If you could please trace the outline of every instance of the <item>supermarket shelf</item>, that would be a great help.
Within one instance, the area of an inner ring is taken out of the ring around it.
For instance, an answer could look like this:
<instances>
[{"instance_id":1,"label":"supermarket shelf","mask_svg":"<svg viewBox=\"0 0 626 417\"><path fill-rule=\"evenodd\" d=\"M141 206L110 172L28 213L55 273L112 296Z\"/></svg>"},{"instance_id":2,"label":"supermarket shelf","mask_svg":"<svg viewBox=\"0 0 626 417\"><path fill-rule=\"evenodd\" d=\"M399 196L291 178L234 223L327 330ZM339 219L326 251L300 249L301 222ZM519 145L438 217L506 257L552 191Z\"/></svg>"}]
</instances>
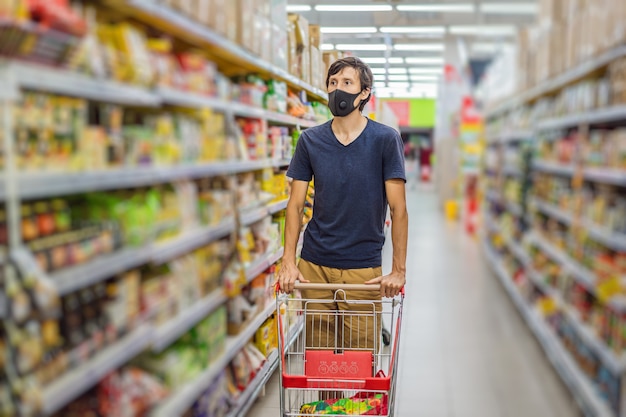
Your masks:
<instances>
[{"instance_id":1,"label":"supermarket shelf","mask_svg":"<svg viewBox=\"0 0 626 417\"><path fill-rule=\"evenodd\" d=\"M240 212L240 218L241 224L245 226L250 225L259 221L269 215L272 215L286 208L289 199L285 199L277 202L271 203L265 206L249 210L244 210Z\"/></svg>"},{"instance_id":2,"label":"supermarket shelf","mask_svg":"<svg viewBox=\"0 0 626 417\"><path fill-rule=\"evenodd\" d=\"M524 93L506 100L487 112L489 118L513 109L525 103L538 98L544 95L558 90L585 77L598 70L606 66L617 59L626 56L626 46L623 45L612 49L594 58L586 60L584 62L565 72L524 92Z\"/></svg>"},{"instance_id":3,"label":"supermarket shelf","mask_svg":"<svg viewBox=\"0 0 626 417\"><path fill-rule=\"evenodd\" d=\"M262 273L271 266L275 264L283 255L284 251L284 247L282 247L274 252L267 255L263 256L258 260L254 262L247 268L245 273L246 277L246 281L248 283Z\"/></svg>"},{"instance_id":4,"label":"supermarket shelf","mask_svg":"<svg viewBox=\"0 0 626 417\"><path fill-rule=\"evenodd\" d=\"M574 166L548 162L544 161L538 161L536 160L532 162L532 168L538 171L544 172L552 174L571 176L574 174L575 170Z\"/></svg>"},{"instance_id":5,"label":"supermarket shelf","mask_svg":"<svg viewBox=\"0 0 626 417\"><path fill-rule=\"evenodd\" d=\"M196 93L183 91L165 87L161 87L157 89L157 96L166 104L190 107L210 108L216 111L225 112L232 112L234 115L255 118L263 119L270 122L281 123L287 125L305 127L312 127L318 124L314 121L308 120L298 118L288 115L270 111L263 109L235 102L231 102Z\"/></svg>"},{"instance_id":6,"label":"supermarket shelf","mask_svg":"<svg viewBox=\"0 0 626 417\"><path fill-rule=\"evenodd\" d=\"M511 166L505 166L502 168L502 172L507 175L512 176L518 177L522 177L523 175L522 171L519 168Z\"/></svg>"},{"instance_id":7,"label":"supermarket shelf","mask_svg":"<svg viewBox=\"0 0 626 417\"><path fill-rule=\"evenodd\" d=\"M485 216L485 224L488 231L499 234L501 233L501 230L499 226L491 216Z\"/></svg>"},{"instance_id":8,"label":"supermarket shelf","mask_svg":"<svg viewBox=\"0 0 626 417\"><path fill-rule=\"evenodd\" d=\"M23 173L18 176L17 188L20 198L25 199L43 198L83 193L88 192L132 188L175 181L184 179L236 174L272 167L281 167L289 164L289 160L280 160L267 159L255 161L224 161L201 164L185 165L166 167L150 167L128 168L86 172L51 172ZM1 182L0 187L0 200L4 200L6 196L5 184Z\"/></svg>"},{"instance_id":9,"label":"supermarket shelf","mask_svg":"<svg viewBox=\"0 0 626 417\"><path fill-rule=\"evenodd\" d=\"M170 260L181 256L201 246L228 235L236 229L236 223L234 217L220 222L217 226L204 227L200 227L193 231L187 232L168 241L154 245L151 257L153 262L157 264L161 264Z\"/></svg>"},{"instance_id":10,"label":"supermarket shelf","mask_svg":"<svg viewBox=\"0 0 626 417\"><path fill-rule=\"evenodd\" d=\"M568 269L577 279L581 283L589 290L593 292L595 289L596 278L594 274L573 260L566 254L559 249L555 247L549 242L537 234L533 234L531 237L533 243L534 243L538 246L553 259Z\"/></svg>"},{"instance_id":11,"label":"supermarket shelf","mask_svg":"<svg viewBox=\"0 0 626 417\"><path fill-rule=\"evenodd\" d=\"M489 201L496 203L499 203L501 200L501 196L499 192L494 190L488 190L485 194L485 198Z\"/></svg>"},{"instance_id":12,"label":"supermarket shelf","mask_svg":"<svg viewBox=\"0 0 626 417\"><path fill-rule=\"evenodd\" d=\"M289 199L284 199L271 204L268 206L268 210L269 214L274 214L286 209Z\"/></svg>"},{"instance_id":13,"label":"supermarket shelf","mask_svg":"<svg viewBox=\"0 0 626 417\"><path fill-rule=\"evenodd\" d=\"M68 70L34 64L15 61L9 63L13 73L12 77L21 88L33 90L37 90L83 98L96 101L138 106L153 107L160 105L159 97L148 89L104 79L98 78Z\"/></svg>"},{"instance_id":14,"label":"supermarket shelf","mask_svg":"<svg viewBox=\"0 0 626 417\"><path fill-rule=\"evenodd\" d=\"M604 183L609 184L626 187L626 170L621 169L601 168L583 168L583 174L584 178L589 181ZM560 175L573 176L575 172L574 166L542 161L535 161L532 166L535 170Z\"/></svg>"},{"instance_id":15,"label":"supermarket shelf","mask_svg":"<svg viewBox=\"0 0 626 417\"><path fill-rule=\"evenodd\" d=\"M262 369L258 371L254 379L248 385L227 417L234 417L245 416L254 403L261 390L266 384L278 367L280 358L277 350L274 350L269 356ZM300 322L290 331L290 335L287 342L285 351L294 343L298 336L302 332L304 325L304 321L300 319Z\"/></svg>"},{"instance_id":16,"label":"supermarket shelf","mask_svg":"<svg viewBox=\"0 0 626 417\"><path fill-rule=\"evenodd\" d=\"M270 122L279 123L293 126L308 127L316 126L318 123L315 121L297 118L292 116L254 107L239 103L231 103L232 110L236 116L264 119Z\"/></svg>"},{"instance_id":17,"label":"supermarket shelf","mask_svg":"<svg viewBox=\"0 0 626 417\"><path fill-rule=\"evenodd\" d=\"M571 225L573 221L573 217L569 214L560 209L556 206L552 204L548 203L537 198L532 198L532 202L538 210L554 218L567 225Z\"/></svg>"},{"instance_id":18,"label":"supermarket shelf","mask_svg":"<svg viewBox=\"0 0 626 417\"><path fill-rule=\"evenodd\" d=\"M247 210L240 212L240 222L242 226L247 226L255 223L261 220L269 215L269 211L267 206L263 206L255 209Z\"/></svg>"},{"instance_id":19,"label":"supermarket shelf","mask_svg":"<svg viewBox=\"0 0 626 417\"><path fill-rule=\"evenodd\" d=\"M626 252L626 234L615 233L603 227L594 224L588 221L583 221L583 223L587 229L590 236L595 240L607 246L607 247L620 252Z\"/></svg>"},{"instance_id":20,"label":"supermarket shelf","mask_svg":"<svg viewBox=\"0 0 626 417\"><path fill-rule=\"evenodd\" d=\"M511 200L506 200L505 203L506 208L514 215L520 218L523 214L523 210L521 205L515 202L509 201Z\"/></svg>"},{"instance_id":21,"label":"supermarket shelf","mask_svg":"<svg viewBox=\"0 0 626 417\"><path fill-rule=\"evenodd\" d=\"M234 337L227 337L226 345L222 354L197 378L191 381L183 386L167 399L150 414L154 417L165 417L180 416L184 414L211 384L218 375L230 362L252 337L257 330L263 323L275 310L276 306L273 303L268 306L238 335Z\"/></svg>"},{"instance_id":22,"label":"supermarket shelf","mask_svg":"<svg viewBox=\"0 0 626 417\"><path fill-rule=\"evenodd\" d=\"M152 252L150 247L143 247L141 248L127 248L105 255L100 256L89 262L79 265L63 269L57 272L50 273L50 277L55 284L60 295L64 295L84 287L95 284L118 274L139 266L146 263L150 260Z\"/></svg>"},{"instance_id":23,"label":"supermarket shelf","mask_svg":"<svg viewBox=\"0 0 626 417\"><path fill-rule=\"evenodd\" d=\"M66 373L59 377L50 385L43 390L43 414L48 415L53 414L94 386L105 376L110 372L117 369L148 347L151 342L150 336L152 329L149 325L143 325L121 339L117 343L106 348L89 361L77 368Z\"/></svg>"},{"instance_id":24,"label":"supermarket shelf","mask_svg":"<svg viewBox=\"0 0 626 417\"><path fill-rule=\"evenodd\" d=\"M542 250L572 273L576 280L582 284L590 293L595 294L596 290L595 285L597 280L593 273L568 256L568 255L552 245L552 244L536 234L531 235L532 242L538 245ZM609 307L618 312L626 312L626 299L623 297L613 297L606 303Z\"/></svg>"},{"instance_id":25,"label":"supermarket shelf","mask_svg":"<svg viewBox=\"0 0 626 417\"><path fill-rule=\"evenodd\" d=\"M487 141L491 144L508 143L513 143L522 141L527 140L533 138L534 134L533 130L517 130L515 131L510 131L502 132L498 133L488 134L489 140Z\"/></svg>"},{"instance_id":26,"label":"supermarket shelf","mask_svg":"<svg viewBox=\"0 0 626 417\"><path fill-rule=\"evenodd\" d=\"M598 182L615 185L619 186L626 187L626 170L622 169L589 168L585 168L583 172L585 179L591 181Z\"/></svg>"},{"instance_id":27,"label":"supermarket shelf","mask_svg":"<svg viewBox=\"0 0 626 417\"><path fill-rule=\"evenodd\" d=\"M517 244L514 240L510 239L506 239L506 244L510 250L514 255L522 264L526 265L530 265L530 257L526 252L521 245Z\"/></svg>"},{"instance_id":28,"label":"supermarket shelf","mask_svg":"<svg viewBox=\"0 0 626 417\"><path fill-rule=\"evenodd\" d=\"M553 118L540 121L537 125L537 129L542 131L549 130L554 130L575 127L582 125L601 125L619 123L626 123L626 106L620 105L596 110L571 114L563 117Z\"/></svg>"},{"instance_id":29,"label":"supermarket shelf","mask_svg":"<svg viewBox=\"0 0 626 417\"><path fill-rule=\"evenodd\" d=\"M193 232L186 233L173 239L169 242L156 245L149 245L139 248L126 248L106 255L100 256L87 263L64 269L50 274L50 278L54 281L61 295L92 285L116 275L149 262L162 263L188 252L202 245L222 237L235 230L235 223L233 219L228 219L216 226L203 228Z\"/></svg>"},{"instance_id":30,"label":"supermarket shelf","mask_svg":"<svg viewBox=\"0 0 626 417\"><path fill-rule=\"evenodd\" d=\"M536 311L531 310L515 287L507 272L487 244L483 242L486 255L498 278L532 331L540 342L547 356L563 380L573 393L579 404L585 413L597 417L612 417L613 413L608 405L597 393L591 381L584 374L575 362L554 333Z\"/></svg>"},{"instance_id":31,"label":"supermarket shelf","mask_svg":"<svg viewBox=\"0 0 626 417\"><path fill-rule=\"evenodd\" d=\"M613 351L599 338L594 333L593 329L589 326L583 323L578 313L564 303L559 295L556 299L558 303L570 322L574 324L578 334L584 342L600 359L614 375L620 375L626 368L626 357L623 353L620 357Z\"/></svg>"},{"instance_id":32,"label":"supermarket shelf","mask_svg":"<svg viewBox=\"0 0 626 417\"><path fill-rule=\"evenodd\" d=\"M240 395L230 412L227 415L227 417L234 417L245 416L248 410L250 409L261 390L270 378L278 366L278 351L274 350L269 356L263 366L257 372L252 381L250 381L246 388Z\"/></svg>"},{"instance_id":33,"label":"supermarket shelf","mask_svg":"<svg viewBox=\"0 0 626 417\"><path fill-rule=\"evenodd\" d=\"M327 101L328 97L325 92L306 83L284 70L273 65L252 54L241 46L217 33L205 26L183 15L168 7L150 0L132 0L125 2L118 0L108 0L109 3L126 11L135 17L167 33L172 34L188 42L201 47L211 46L211 52L225 60L259 72L263 72L286 82L293 87L305 90L314 97Z\"/></svg>"},{"instance_id":34,"label":"supermarket shelf","mask_svg":"<svg viewBox=\"0 0 626 417\"><path fill-rule=\"evenodd\" d=\"M527 269L528 275L535 285L540 288L542 292L556 301L560 309L566 316L575 329L580 338L584 340L585 345L589 347L600 359L614 375L620 375L626 368L626 355L619 356L614 352L599 338L594 333L590 326L584 324L579 315L574 309L565 302L559 292L543 281L539 273L527 264Z\"/></svg>"},{"instance_id":35,"label":"supermarket shelf","mask_svg":"<svg viewBox=\"0 0 626 417\"><path fill-rule=\"evenodd\" d=\"M199 322L208 316L213 311L226 302L227 297L222 289L217 289L206 297L198 301L190 307L182 311L175 317L163 325L155 329L152 347L153 352L159 353L169 346Z\"/></svg>"},{"instance_id":36,"label":"supermarket shelf","mask_svg":"<svg viewBox=\"0 0 626 417\"><path fill-rule=\"evenodd\" d=\"M626 251L626 235L613 232L595 224L589 221L583 220L581 223L587 230L590 236L595 240L611 249L618 251ZM574 223L574 220L572 215L561 210L557 207L553 205L540 200L534 197L533 202L539 210L553 217L566 224L570 225Z\"/></svg>"}]
</instances>

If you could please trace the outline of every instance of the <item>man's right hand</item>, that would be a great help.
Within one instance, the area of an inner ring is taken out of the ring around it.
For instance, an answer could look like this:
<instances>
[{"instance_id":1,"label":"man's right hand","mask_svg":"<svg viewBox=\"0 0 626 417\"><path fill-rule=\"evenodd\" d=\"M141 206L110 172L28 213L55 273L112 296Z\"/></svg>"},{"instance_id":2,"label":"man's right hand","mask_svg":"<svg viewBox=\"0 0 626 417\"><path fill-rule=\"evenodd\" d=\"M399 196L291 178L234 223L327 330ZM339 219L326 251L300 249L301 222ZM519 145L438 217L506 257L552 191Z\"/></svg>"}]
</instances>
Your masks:
<instances>
[{"instance_id":1,"label":"man's right hand","mask_svg":"<svg viewBox=\"0 0 626 417\"><path fill-rule=\"evenodd\" d=\"M297 267L294 263L288 262L283 262L279 270L277 280L280 286L280 290L284 293L291 294L289 293L293 292L296 281L308 283L309 281L304 279L302 275Z\"/></svg>"}]
</instances>

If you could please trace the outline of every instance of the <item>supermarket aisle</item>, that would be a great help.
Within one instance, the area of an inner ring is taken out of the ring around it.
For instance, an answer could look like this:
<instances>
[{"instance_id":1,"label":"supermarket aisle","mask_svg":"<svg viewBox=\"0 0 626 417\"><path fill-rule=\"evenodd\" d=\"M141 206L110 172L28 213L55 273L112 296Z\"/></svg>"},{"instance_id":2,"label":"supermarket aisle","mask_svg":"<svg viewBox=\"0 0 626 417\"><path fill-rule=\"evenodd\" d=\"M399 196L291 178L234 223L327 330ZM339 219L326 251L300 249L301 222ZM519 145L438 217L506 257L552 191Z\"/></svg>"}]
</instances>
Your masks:
<instances>
[{"instance_id":1,"label":"supermarket aisle","mask_svg":"<svg viewBox=\"0 0 626 417\"><path fill-rule=\"evenodd\" d=\"M458 225L446 223L439 213L434 193L420 186L410 188L408 195L410 222L407 295L400 358L401 367L399 376L397 416L402 417L476 417L579 416L578 412L568 392L552 369L547 359L496 279L492 276L475 240L460 232ZM269 383L265 397L260 399L248 415L252 417L275 417L279 415L278 380L276 376Z\"/></svg>"}]
</instances>

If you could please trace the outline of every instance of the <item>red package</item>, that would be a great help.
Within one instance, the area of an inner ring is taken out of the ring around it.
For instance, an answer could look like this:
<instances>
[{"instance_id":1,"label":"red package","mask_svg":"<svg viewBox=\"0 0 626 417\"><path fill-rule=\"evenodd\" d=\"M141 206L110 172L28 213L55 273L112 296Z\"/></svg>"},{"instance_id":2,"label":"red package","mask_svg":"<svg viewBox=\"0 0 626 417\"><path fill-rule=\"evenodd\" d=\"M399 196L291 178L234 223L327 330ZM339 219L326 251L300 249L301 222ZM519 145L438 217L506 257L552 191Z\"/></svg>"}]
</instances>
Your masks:
<instances>
[{"instance_id":1,"label":"red package","mask_svg":"<svg viewBox=\"0 0 626 417\"><path fill-rule=\"evenodd\" d=\"M53 29L77 36L84 36L87 30L86 21L71 9L67 0L27 0L28 7L33 21L39 23L44 27Z\"/></svg>"}]
</instances>

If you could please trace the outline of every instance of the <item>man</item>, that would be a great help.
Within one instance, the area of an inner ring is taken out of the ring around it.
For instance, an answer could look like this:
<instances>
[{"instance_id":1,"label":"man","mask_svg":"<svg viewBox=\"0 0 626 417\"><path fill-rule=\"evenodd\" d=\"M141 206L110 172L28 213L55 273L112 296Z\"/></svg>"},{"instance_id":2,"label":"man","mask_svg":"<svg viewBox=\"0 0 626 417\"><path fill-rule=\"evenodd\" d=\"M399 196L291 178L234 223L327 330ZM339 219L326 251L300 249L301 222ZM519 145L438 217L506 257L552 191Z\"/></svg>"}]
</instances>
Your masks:
<instances>
[{"instance_id":1,"label":"man","mask_svg":"<svg viewBox=\"0 0 626 417\"><path fill-rule=\"evenodd\" d=\"M303 131L286 175L293 179L290 198L286 210L285 249L278 277L280 288L287 293L293 292L295 282L354 284L380 284L380 291L345 291L347 300L376 300L397 295L405 283L408 224L405 196L405 177L402 139L394 129L366 118L361 113L371 95L373 76L370 68L358 58L348 57L334 62L329 69L326 81L329 97L329 107L334 118L323 124ZM307 347L338 347L336 338L341 337L345 348L377 349L381 328L380 313L375 323L364 314L355 321L344 322L338 335L333 314L321 314L325 310L371 311L371 306L379 303L362 304L336 303L331 302L306 306L320 314L315 320L307 320ZM306 229L300 263L296 267L296 250L308 184L313 178L315 186L313 217ZM387 205L389 205L392 222L393 263L391 273L382 277L382 252ZM333 300L334 291L307 290L302 292L305 299Z\"/></svg>"}]
</instances>

